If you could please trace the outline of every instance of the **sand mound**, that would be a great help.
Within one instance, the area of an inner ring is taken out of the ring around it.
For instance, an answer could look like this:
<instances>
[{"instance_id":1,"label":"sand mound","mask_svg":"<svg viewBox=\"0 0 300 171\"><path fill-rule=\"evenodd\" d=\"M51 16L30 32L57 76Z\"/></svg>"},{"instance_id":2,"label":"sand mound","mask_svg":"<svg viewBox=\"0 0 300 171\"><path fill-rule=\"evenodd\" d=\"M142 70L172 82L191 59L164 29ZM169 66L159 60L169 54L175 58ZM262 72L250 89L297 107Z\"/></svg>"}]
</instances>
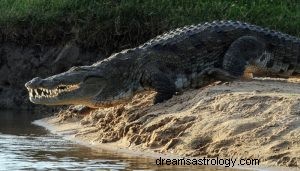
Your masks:
<instances>
[{"instance_id":1,"label":"sand mound","mask_svg":"<svg viewBox=\"0 0 300 171\"><path fill-rule=\"evenodd\" d=\"M76 136L91 141L105 143L113 143L130 148L137 148L142 150L150 149L157 152L177 154L183 156L193 156L251 158L258 158L263 164L270 165L275 165L295 167L300 167L300 84L288 82L284 81L257 80L248 82L237 82L215 85L211 85L202 89L188 91L174 97L166 102L156 105L151 105L155 92L146 92L136 95L130 103L110 108L91 110L73 110L80 107L73 107L66 111L61 112L58 116L63 122L80 120L83 129L77 130ZM80 114L80 111L84 111L84 115ZM76 118L71 121L70 118Z\"/></svg>"}]
</instances>

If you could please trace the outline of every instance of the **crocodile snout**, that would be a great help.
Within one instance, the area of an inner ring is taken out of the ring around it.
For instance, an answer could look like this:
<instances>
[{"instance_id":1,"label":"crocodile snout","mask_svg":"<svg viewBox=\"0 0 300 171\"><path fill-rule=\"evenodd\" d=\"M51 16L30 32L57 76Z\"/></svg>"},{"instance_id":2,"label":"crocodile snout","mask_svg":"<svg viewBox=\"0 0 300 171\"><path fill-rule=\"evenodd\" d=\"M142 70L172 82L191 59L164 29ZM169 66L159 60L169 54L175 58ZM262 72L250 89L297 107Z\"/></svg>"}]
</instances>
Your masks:
<instances>
[{"instance_id":1,"label":"crocodile snout","mask_svg":"<svg viewBox=\"0 0 300 171\"><path fill-rule=\"evenodd\" d=\"M30 89L39 87L42 81L42 79L38 77L34 78L26 83L25 86L27 89Z\"/></svg>"}]
</instances>

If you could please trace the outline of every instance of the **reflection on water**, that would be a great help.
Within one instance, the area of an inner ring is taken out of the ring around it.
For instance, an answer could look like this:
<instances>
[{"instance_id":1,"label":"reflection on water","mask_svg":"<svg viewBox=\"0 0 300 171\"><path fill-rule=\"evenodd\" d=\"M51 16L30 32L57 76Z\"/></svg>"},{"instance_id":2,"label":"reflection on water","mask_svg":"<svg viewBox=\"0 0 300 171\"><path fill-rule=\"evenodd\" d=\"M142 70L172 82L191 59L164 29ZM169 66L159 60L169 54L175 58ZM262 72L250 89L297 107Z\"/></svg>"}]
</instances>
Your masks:
<instances>
[{"instance_id":1,"label":"reflection on water","mask_svg":"<svg viewBox=\"0 0 300 171\"><path fill-rule=\"evenodd\" d=\"M224 170L224 167L186 167L180 166L176 167L168 166L155 166L155 159L128 156L102 150L94 150L90 148L75 144L69 141L62 139L62 137L51 134L43 128L30 124L33 120L38 119L35 115L18 111L2 111L0 114L0 170L184 170L203 170L207 171Z\"/></svg>"},{"instance_id":2,"label":"reflection on water","mask_svg":"<svg viewBox=\"0 0 300 171\"><path fill-rule=\"evenodd\" d=\"M32 137L22 136L6 135L0 134L0 161L1 165L7 170L12 170L20 168L25 169L29 169L34 168L39 170L48 168L55 169L61 168L70 169L85 169L108 168L122 169L126 168L126 163L116 160L106 160L96 159L95 156L89 156L90 151L86 148L77 148L71 142L65 141L58 137L52 136L46 136Z\"/></svg>"}]
</instances>

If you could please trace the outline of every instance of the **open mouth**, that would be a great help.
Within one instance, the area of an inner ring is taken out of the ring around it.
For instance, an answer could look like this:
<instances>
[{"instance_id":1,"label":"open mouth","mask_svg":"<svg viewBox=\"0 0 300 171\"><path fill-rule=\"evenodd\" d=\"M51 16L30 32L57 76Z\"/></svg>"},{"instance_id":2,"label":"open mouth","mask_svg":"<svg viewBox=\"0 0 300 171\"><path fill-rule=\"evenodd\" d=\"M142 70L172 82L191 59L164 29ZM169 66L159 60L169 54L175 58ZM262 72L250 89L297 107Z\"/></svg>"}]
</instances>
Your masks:
<instances>
[{"instance_id":1,"label":"open mouth","mask_svg":"<svg viewBox=\"0 0 300 171\"><path fill-rule=\"evenodd\" d=\"M79 85L75 84L77 85L60 85L55 88L51 89L43 88L27 88L29 92L29 97L32 99L41 99L50 98L54 98L64 93L73 91L79 88Z\"/></svg>"}]
</instances>

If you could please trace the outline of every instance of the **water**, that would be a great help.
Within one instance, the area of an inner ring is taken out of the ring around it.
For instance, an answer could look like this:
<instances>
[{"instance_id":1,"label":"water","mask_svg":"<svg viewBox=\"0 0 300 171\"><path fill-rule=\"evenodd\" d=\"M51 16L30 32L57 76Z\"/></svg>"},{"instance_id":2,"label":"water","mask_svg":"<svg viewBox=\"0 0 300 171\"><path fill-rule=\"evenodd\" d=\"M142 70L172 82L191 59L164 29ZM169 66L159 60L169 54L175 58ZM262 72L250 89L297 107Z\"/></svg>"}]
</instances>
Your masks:
<instances>
[{"instance_id":1,"label":"water","mask_svg":"<svg viewBox=\"0 0 300 171\"><path fill-rule=\"evenodd\" d=\"M97 150L76 144L64 139L61 137L50 133L42 127L36 126L30 123L37 118L35 115L28 112L14 111L0 111L0 170L116 170L179 170L200 170L209 171L224 170L224 167L217 167L199 166L195 167L179 166L157 166L155 163L155 159L129 156L103 150Z\"/></svg>"}]
</instances>

